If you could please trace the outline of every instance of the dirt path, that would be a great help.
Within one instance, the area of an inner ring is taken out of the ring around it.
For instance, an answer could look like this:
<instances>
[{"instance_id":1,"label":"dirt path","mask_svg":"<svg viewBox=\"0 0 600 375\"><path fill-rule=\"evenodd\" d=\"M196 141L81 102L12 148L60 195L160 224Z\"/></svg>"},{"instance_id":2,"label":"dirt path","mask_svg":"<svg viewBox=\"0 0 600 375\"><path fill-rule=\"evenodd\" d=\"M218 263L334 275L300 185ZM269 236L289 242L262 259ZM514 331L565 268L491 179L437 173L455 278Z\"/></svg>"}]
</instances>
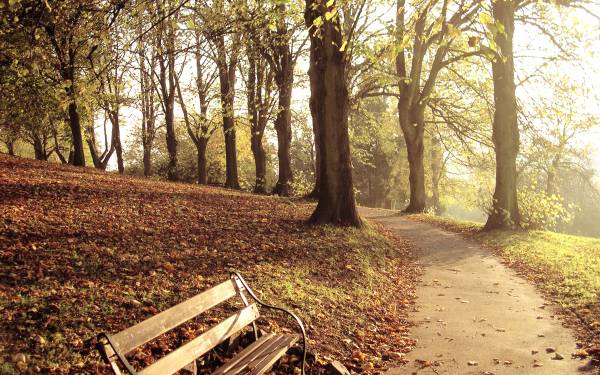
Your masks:
<instances>
[{"instance_id":1,"label":"dirt path","mask_svg":"<svg viewBox=\"0 0 600 375\"><path fill-rule=\"evenodd\" d=\"M418 341L415 349L406 356L409 362L406 366L390 370L389 374L529 374L560 375L589 373L580 368L585 362L571 359L571 354L575 349L575 340L570 331L562 326L560 321L554 318L551 306L546 306L544 300L533 287L499 262L494 256L474 243L430 225L407 220L395 215L392 211L361 209L361 215L383 223L397 234L413 242L418 249L419 263L425 268L422 281L417 290L418 299L413 317L416 324L412 334ZM563 356L562 360L552 359L555 353L548 354L545 349L553 347ZM438 364L420 369L418 364L420 360Z\"/></svg>"}]
</instances>

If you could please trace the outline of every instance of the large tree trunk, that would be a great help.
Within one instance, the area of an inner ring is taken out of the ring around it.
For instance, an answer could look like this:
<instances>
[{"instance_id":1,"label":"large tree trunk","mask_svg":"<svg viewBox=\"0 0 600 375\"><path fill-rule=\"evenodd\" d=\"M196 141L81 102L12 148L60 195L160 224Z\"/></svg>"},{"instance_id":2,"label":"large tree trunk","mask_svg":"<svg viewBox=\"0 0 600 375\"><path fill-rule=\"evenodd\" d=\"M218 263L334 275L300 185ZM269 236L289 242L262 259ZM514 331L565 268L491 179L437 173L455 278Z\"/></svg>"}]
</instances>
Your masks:
<instances>
[{"instance_id":1,"label":"large tree trunk","mask_svg":"<svg viewBox=\"0 0 600 375\"><path fill-rule=\"evenodd\" d=\"M354 196L348 130L348 92L345 72L346 66L345 53L339 50L343 43L338 13L328 20L325 14L330 11L323 0L306 0L305 17L307 27L311 28L310 37L310 64L309 73L311 92L311 104L314 110L313 122L318 124L318 141L321 156L319 198L317 206L310 219L314 223L324 224L331 223L360 227L362 223L357 211ZM313 31L314 21L320 17L324 20L320 28L320 35Z\"/></svg>"},{"instance_id":2,"label":"large tree trunk","mask_svg":"<svg viewBox=\"0 0 600 375\"><path fill-rule=\"evenodd\" d=\"M424 212L426 205L424 158L424 117L423 108L409 108L401 98L398 103L399 120L405 141L407 151L409 166L409 177L410 197L409 204L404 210L404 212L411 213L419 213Z\"/></svg>"},{"instance_id":3,"label":"large tree trunk","mask_svg":"<svg viewBox=\"0 0 600 375\"><path fill-rule=\"evenodd\" d=\"M208 142L208 138L200 137L196 145L197 151L197 165L198 173L197 180L198 184L207 184L207 166L206 151Z\"/></svg>"},{"instance_id":4,"label":"large tree trunk","mask_svg":"<svg viewBox=\"0 0 600 375\"><path fill-rule=\"evenodd\" d=\"M291 142L292 138L291 119L291 102L293 82L293 72L286 68L283 72L282 77L276 78L279 93L278 100L279 107L275 122L275 126L278 142L278 180L272 192L281 196L289 196L293 193L290 185L293 180L293 175L291 165Z\"/></svg>"},{"instance_id":5,"label":"large tree trunk","mask_svg":"<svg viewBox=\"0 0 600 375\"><path fill-rule=\"evenodd\" d=\"M320 167L321 161L319 141L319 131L318 124L314 120L316 117L316 113L314 108L312 102L309 103L311 114L313 121L313 136L315 153L313 163L314 161L314 185L313 189L305 198L317 199L319 198L320 178Z\"/></svg>"},{"instance_id":6,"label":"large tree trunk","mask_svg":"<svg viewBox=\"0 0 600 375\"><path fill-rule=\"evenodd\" d=\"M517 195L517 182L516 159L519 148L519 131L518 127L514 75L513 42L515 2L502 0L493 2L493 12L494 20L504 26L504 33L497 33L495 37L499 55L494 58L492 65L495 110L492 135L496 157L496 182L491 211L485 226L486 230L502 228L514 228L520 226L520 216Z\"/></svg>"},{"instance_id":7,"label":"large tree trunk","mask_svg":"<svg viewBox=\"0 0 600 375\"><path fill-rule=\"evenodd\" d=\"M152 173L152 169L151 152L150 147L145 146L144 144L143 155L143 164L144 170L143 172L146 177L150 176Z\"/></svg>"}]
</instances>

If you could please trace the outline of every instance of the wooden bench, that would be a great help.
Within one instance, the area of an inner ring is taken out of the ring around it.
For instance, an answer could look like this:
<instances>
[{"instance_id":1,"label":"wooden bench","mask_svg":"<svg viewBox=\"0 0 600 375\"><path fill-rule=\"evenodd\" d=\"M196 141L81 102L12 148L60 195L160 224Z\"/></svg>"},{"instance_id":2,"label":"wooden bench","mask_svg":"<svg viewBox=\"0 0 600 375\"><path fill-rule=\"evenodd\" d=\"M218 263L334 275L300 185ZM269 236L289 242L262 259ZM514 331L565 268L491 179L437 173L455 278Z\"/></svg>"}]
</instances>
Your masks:
<instances>
[{"instance_id":1,"label":"wooden bench","mask_svg":"<svg viewBox=\"0 0 600 375\"><path fill-rule=\"evenodd\" d=\"M150 375L163 375L172 374L182 369L196 373L196 360L227 340L236 336L247 326L252 326L255 341L232 358L213 373L218 375L243 373L260 375L268 370L302 337L302 360L301 371L304 375L306 356L306 334L302 321L293 313L285 309L267 304L259 300L239 273L233 272L228 280L187 300L114 335L103 333L98 336L98 348L103 358L111 367L115 374L122 374L122 369L131 374ZM239 296L245 307L236 313L180 347L146 367L138 371L128 362L126 355L141 346L235 296ZM255 320L259 317L258 305L286 313L293 317L300 328L301 335L291 334L264 334L259 338ZM246 296L245 291L251 296L255 303L250 304Z\"/></svg>"}]
</instances>

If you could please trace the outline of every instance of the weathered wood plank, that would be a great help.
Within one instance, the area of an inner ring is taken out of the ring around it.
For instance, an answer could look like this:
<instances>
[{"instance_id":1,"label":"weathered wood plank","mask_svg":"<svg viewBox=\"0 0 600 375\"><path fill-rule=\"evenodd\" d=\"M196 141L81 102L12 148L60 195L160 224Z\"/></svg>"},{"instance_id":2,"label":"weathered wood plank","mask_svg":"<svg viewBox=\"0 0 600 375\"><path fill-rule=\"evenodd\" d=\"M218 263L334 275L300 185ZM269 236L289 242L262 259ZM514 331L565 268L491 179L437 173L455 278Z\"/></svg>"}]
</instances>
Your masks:
<instances>
[{"instance_id":1,"label":"weathered wood plank","mask_svg":"<svg viewBox=\"0 0 600 375\"><path fill-rule=\"evenodd\" d=\"M244 361L248 359L248 357L254 353L263 345L276 335L273 333L269 333L264 335L243 350L237 354L230 360L217 369L212 375L221 375L226 373L233 368L237 366Z\"/></svg>"},{"instance_id":2,"label":"weathered wood plank","mask_svg":"<svg viewBox=\"0 0 600 375\"><path fill-rule=\"evenodd\" d=\"M278 340L277 344L272 347L270 351L265 354L248 365L251 375L261 375L270 370L272 366L276 363L299 338L297 335L286 335Z\"/></svg>"},{"instance_id":3,"label":"weathered wood plank","mask_svg":"<svg viewBox=\"0 0 600 375\"><path fill-rule=\"evenodd\" d=\"M258 318L259 314L256 304L252 304L233 315L196 338L137 373L141 375L164 375L171 374L179 370L192 361L201 356L232 335L245 327Z\"/></svg>"},{"instance_id":4,"label":"weathered wood plank","mask_svg":"<svg viewBox=\"0 0 600 375\"><path fill-rule=\"evenodd\" d=\"M137 347L146 343L164 333L180 325L185 322L236 295L236 288L234 284L230 279L220 284L162 312L118 333L113 336L113 340L117 348L121 353L126 354L130 352Z\"/></svg>"},{"instance_id":5,"label":"weathered wood plank","mask_svg":"<svg viewBox=\"0 0 600 375\"><path fill-rule=\"evenodd\" d=\"M261 339L241 352L221 367L215 371L212 375L234 375L242 372L259 375L267 372L278 359L282 357L291 346L300 339L298 335L276 335L270 334L266 340Z\"/></svg>"}]
</instances>

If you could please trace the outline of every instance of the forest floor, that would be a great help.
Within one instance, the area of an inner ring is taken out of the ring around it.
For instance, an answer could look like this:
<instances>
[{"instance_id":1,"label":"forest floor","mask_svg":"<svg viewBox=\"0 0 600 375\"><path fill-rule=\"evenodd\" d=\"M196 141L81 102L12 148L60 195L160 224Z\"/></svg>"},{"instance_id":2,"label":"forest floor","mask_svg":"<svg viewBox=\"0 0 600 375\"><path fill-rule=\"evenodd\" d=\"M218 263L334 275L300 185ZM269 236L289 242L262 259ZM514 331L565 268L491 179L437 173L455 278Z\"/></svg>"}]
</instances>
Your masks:
<instances>
[{"instance_id":1,"label":"forest floor","mask_svg":"<svg viewBox=\"0 0 600 375\"><path fill-rule=\"evenodd\" d=\"M557 295L549 301L542 298L532 285L502 264L492 251L477 242L424 222L433 220L439 224L441 220L422 216L402 217L389 210L360 209L363 215L384 224L398 235L412 241L417 249L418 258L424 272L417 294L416 310L411 317L419 324L412 330L417 343L415 349L406 356L413 364L394 369L389 374L429 373L434 374L576 374L594 371L589 353L594 351L593 340L599 339L597 334L582 335L577 343L572 331L564 327L565 323L560 314L565 308L556 302ZM551 270L538 268L538 274L551 279ZM531 244L541 245L532 239ZM588 272L594 272L594 268L588 268ZM590 279L582 278L582 282Z\"/></svg>"},{"instance_id":2,"label":"forest floor","mask_svg":"<svg viewBox=\"0 0 600 375\"><path fill-rule=\"evenodd\" d=\"M312 366L313 373L321 372L325 363L332 359L339 360L354 372L377 373L405 362L405 354L413 346L408 315L414 301L414 288L420 273L409 245L375 223L365 230L305 225L305 221L315 204L302 201L259 196L222 189L162 182L0 155L0 374L23 373L102 373L107 371L94 347L97 333L119 331L226 279L230 269L239 270L265 301L289 307L300 315L308 327L309 349L317 357ZM152 342L134 353L132 361L138 365L147 364L203 330L216 319L212 316ZM261 319L262 326L277 330L294 329L284 318L267 315Z\"/></svg>"}]
</instances>

